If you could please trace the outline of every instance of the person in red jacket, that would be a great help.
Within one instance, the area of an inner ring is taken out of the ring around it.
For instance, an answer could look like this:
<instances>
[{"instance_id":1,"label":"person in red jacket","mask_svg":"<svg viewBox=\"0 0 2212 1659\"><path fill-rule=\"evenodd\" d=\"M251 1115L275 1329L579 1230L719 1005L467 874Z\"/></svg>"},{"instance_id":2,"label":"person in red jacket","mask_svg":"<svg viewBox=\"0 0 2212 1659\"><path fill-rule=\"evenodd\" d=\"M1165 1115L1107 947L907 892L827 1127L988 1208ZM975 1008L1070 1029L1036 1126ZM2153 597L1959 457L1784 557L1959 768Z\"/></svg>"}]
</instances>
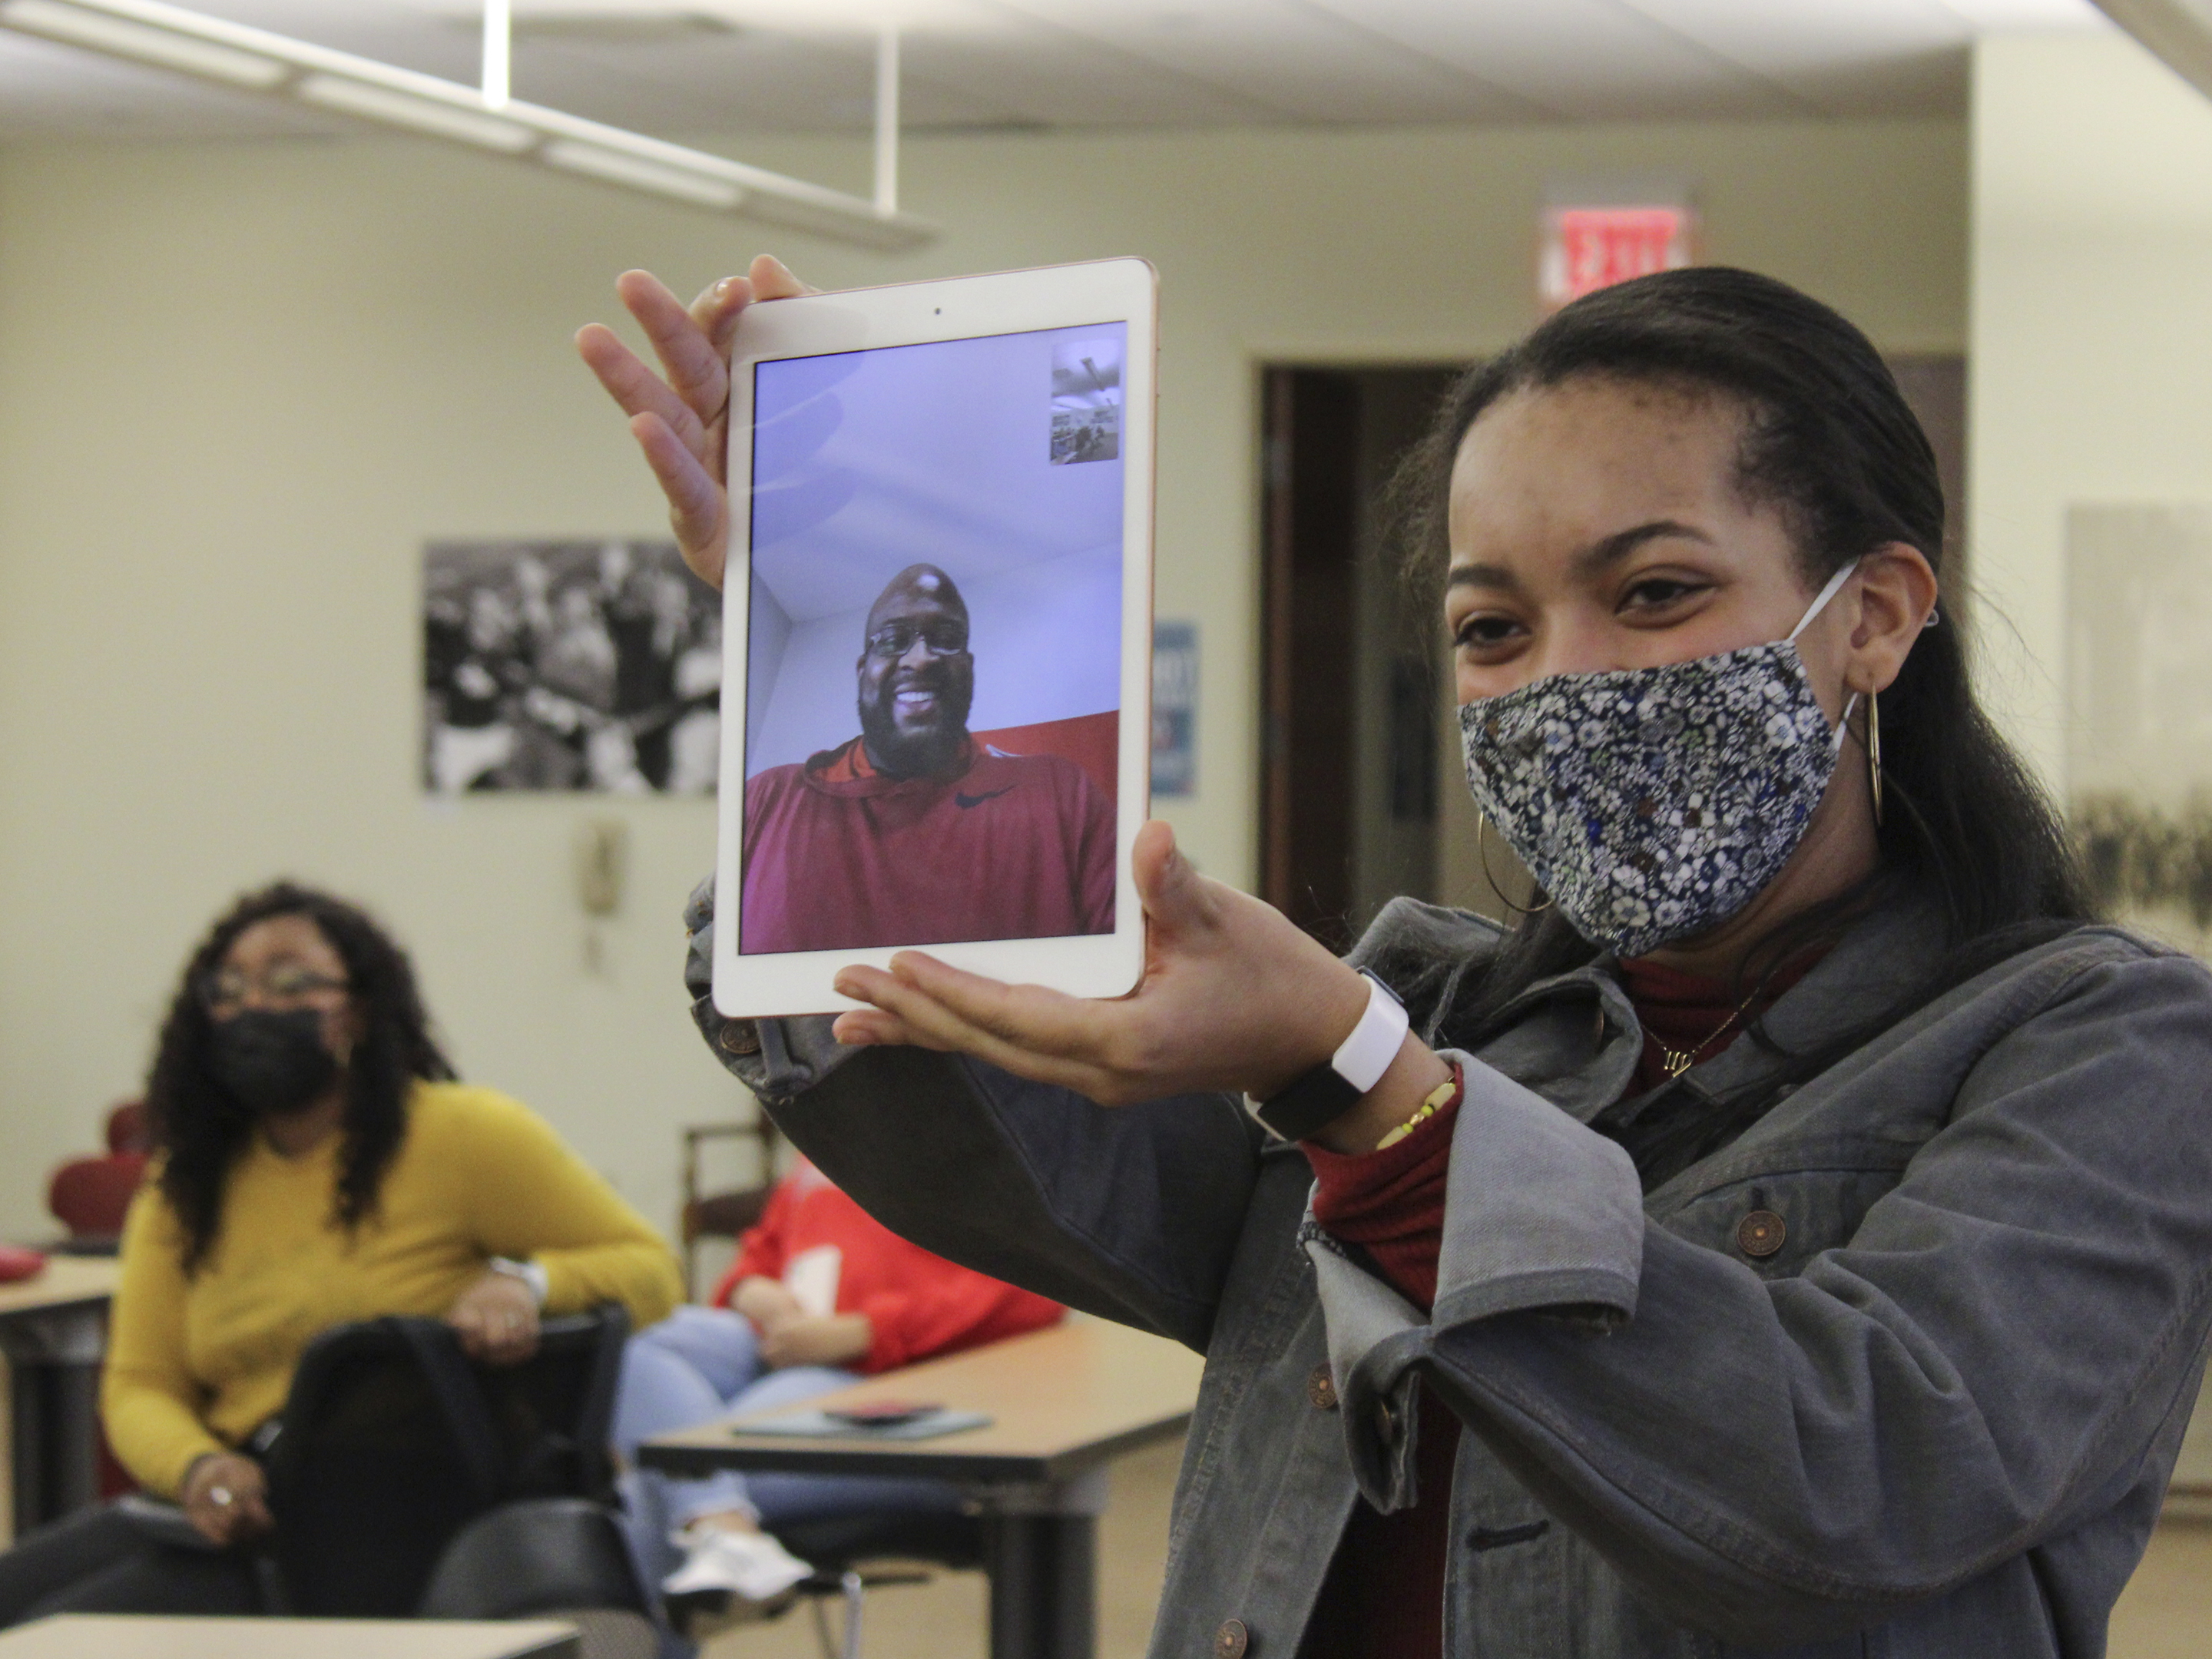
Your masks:
<instances>
[{"instance_id":1,"label":"person in red jacket","mask_svg":"<svg viewBox=\"0 0 2212 1659\"><path fill-rule=\"evenodd\" d=\"M1065 1312L1060 1304L949 1262L890 1233L804 1159L778 1184L708 1307L687 1306L628 1343L615 1425L616 1442L633 1468L626 1481L635 1545L671 1595L727 1592L756 1601L776 1596L811 1571L771 1535L777 1524L832 1515L957 1509L957 1491L927 1480L732 1473L681 1480L635 1466L640 1440L739 1412L763 1409L830 1392L866 1376L1056 1323Z\"/></svg>"}]
</instances>

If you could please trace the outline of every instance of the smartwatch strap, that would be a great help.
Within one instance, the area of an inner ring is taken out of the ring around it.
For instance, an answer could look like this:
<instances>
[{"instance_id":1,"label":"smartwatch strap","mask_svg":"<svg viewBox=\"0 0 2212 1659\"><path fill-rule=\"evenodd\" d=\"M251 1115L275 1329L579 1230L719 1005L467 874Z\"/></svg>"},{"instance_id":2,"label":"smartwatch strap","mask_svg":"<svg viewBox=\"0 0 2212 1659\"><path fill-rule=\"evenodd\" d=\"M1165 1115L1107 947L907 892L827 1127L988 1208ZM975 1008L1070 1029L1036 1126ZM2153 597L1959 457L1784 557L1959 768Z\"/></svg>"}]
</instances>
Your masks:
<instances>
[{"instance_id":1,"label":"smartwatch strap","mask_svg":"<svg viewBox=\"0 0 2212 1659\"><path fill-rule=\"evenodd\" d=\"M1361 970L1370 987L1369 1003L1358 1024L1328 1062L1312 1068L1267 1100L1252 1103L1255 1116L1272 1132L1287 1141L1307 1139L1350 1110L1381 1079L1399 1051L1409 1025L1408 1013L1394 993L1374 974Z\"/></svg>"}]
</instances>

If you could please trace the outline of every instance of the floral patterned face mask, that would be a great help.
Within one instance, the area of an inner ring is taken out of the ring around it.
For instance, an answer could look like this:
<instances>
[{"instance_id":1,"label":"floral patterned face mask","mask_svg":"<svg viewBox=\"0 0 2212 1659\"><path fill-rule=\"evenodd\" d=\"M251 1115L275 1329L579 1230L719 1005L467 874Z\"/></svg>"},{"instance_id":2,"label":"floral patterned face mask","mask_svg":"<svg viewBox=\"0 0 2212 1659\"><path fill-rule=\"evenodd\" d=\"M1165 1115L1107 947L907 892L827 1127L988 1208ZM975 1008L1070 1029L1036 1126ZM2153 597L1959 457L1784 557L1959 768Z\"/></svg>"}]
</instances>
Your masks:
<instances>
[{"instance_id":1,"label":"floral patterned face mask","mask_svg":"<svg viewBox=\"0 0 2212 1659\"><path fill-rule=\"evenodd\" d=\"M1742 909L1779 872L1797 847L1833 773L1852 704L1832 730L1812 690L1795 641L1856 570L1856 562L1836 572L1785 640L1658 667L1555 676L1460 708L1463 753L1473 796L1553 902L1584 937L1626 957L1706 930Z\"/></svg>"}]
</instances>

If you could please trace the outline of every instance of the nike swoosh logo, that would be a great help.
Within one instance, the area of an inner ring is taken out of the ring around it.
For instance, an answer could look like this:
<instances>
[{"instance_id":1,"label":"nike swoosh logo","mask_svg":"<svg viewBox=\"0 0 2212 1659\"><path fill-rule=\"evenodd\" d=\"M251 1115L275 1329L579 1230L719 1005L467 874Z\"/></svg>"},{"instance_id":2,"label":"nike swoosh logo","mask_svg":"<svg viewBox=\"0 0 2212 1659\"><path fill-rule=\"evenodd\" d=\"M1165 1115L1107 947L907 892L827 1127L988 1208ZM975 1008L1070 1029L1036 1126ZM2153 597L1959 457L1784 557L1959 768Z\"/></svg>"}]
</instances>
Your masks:
<instances>
[{"instance_id":1,"label":"nike swoosh logo","mask_svg":"<svg viewBox=\"0 0 2212 1659\"><path fill-rule=\"evenodd\" d=\"M1015 786L1009 785L997 790L973 795L963 793L956 793L955 798L956 805L962 809L972 808L991 799L1009 793Z\"/></svg>"}]
</instances>

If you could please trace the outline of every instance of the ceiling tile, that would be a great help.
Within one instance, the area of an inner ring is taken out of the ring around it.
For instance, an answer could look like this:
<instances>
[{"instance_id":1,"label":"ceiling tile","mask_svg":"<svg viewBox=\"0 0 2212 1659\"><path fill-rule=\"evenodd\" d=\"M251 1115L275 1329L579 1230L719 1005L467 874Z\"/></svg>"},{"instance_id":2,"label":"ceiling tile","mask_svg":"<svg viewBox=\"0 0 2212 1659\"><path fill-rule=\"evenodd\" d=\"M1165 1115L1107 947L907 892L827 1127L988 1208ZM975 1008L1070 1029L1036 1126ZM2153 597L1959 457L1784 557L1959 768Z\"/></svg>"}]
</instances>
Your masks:
<instances>
[{"instance_id":1,"label":"ceiling tile","mask_svg":"<svg viewBox=\"0 0 2212 1659\"><path fill-rule=\"evenodd\" d=\"M1440 59L1362 20L1364 6L1330 7L1303 0L1144 0L1135 4L1099 5L1093 0L997 0L999 3L1080 40L1103 46L1200 87L1218 89L1281 120L1325 123L1492 121L1540 116L1541 107L1456 64Z\"/></svg>"},{"instance_id":2,"label":"ceiling tile","mask_svg":"<svg viewBox=\"0 0 2212 1659\"><path fill-rule=\"evenodd\" d=\"M902 113L911 127L1189 127L1279 124L1362 125L1948 113L1964 109L1966 45L1977 29L2102 27L2089 0L514 0L528 14L707 12L736 25L729 33L523 32L515 42L515 95L642 131L864 131L872 120L872 23L888 5L904 21ZM0 131L205 134L353 131L276 104L0 32ZM185 0L210 14L471 84L479 73L478 0Z\"/></svg>"},{"instance_id":3,"label":"ceiling tile","mask_svg":"<svg viewBox=\"0 0 2212 1659\"><path fill-rule=\"evenodd\" d=\"M1666 117L1751 118L1807 114L1802 100L1615 0L1480 0L1480 3L1439 4L1434 0L1316 0L1424 54L1513 93L1560 118L1595 120Z\"/></svg>"},{"instance_id":4,"label":"ceiling tile","mask_svg":"<svg viewBox=\"0 0 2212 1659\"><path fill-rule=\"evenodd\" d=\"M1917 114L1963 106L1966 54L1972 31L1965 20L1936 0L1796 0L1785 6L1767 0L1622 0L1664 28L1791 93L1826 114L1837 115Z\"/></svg>"}]
</instances>

